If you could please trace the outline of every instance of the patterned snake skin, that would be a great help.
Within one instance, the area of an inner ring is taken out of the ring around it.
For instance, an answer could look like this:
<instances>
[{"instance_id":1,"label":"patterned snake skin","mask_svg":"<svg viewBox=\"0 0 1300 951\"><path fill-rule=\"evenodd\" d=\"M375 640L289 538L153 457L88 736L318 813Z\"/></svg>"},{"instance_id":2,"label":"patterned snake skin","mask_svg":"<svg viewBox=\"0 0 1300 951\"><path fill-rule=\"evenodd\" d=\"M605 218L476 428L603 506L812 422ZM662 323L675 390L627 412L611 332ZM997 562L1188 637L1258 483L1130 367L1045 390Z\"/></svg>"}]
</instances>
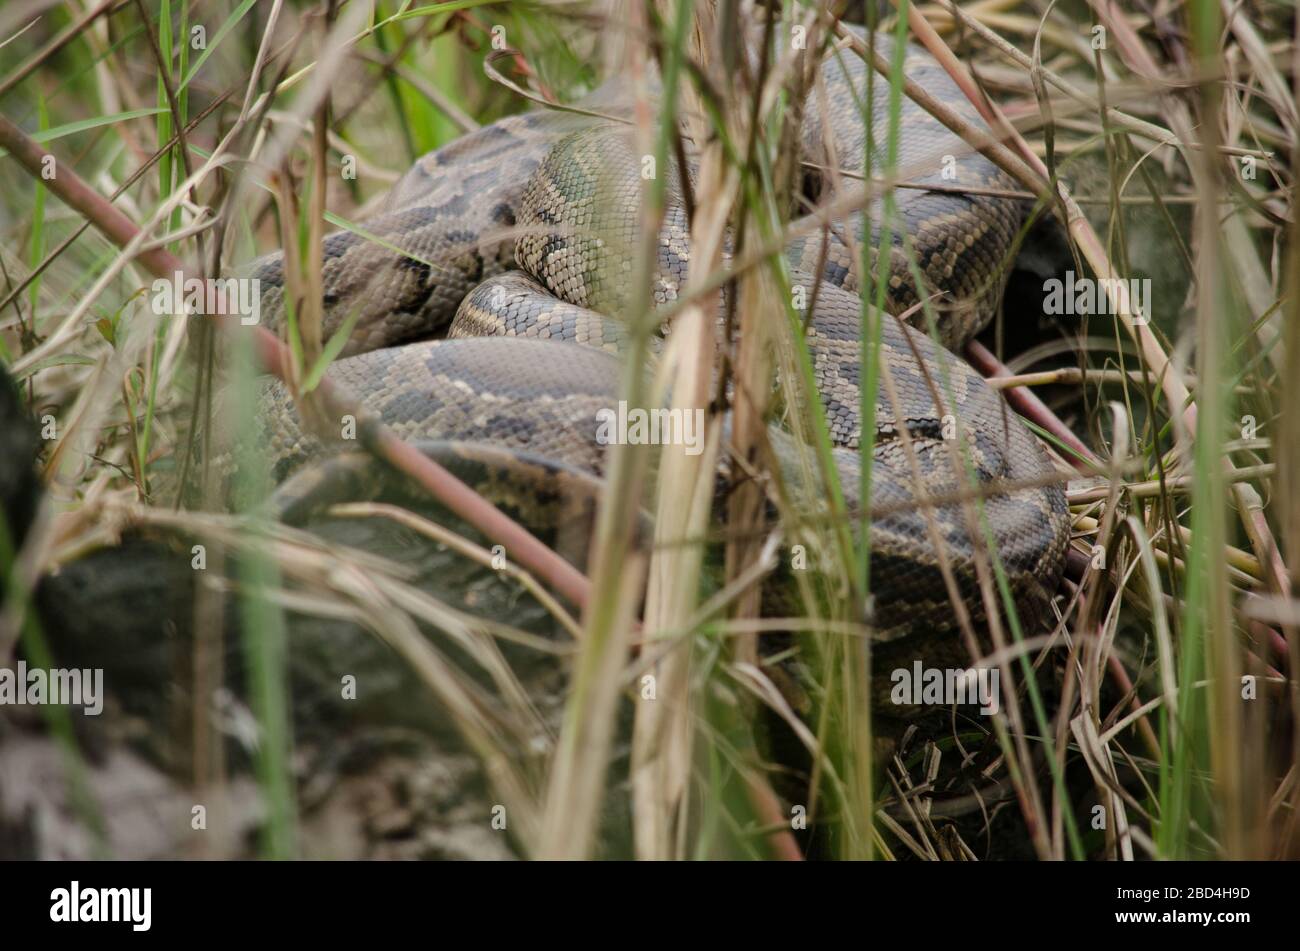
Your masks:
<instances>
[{"instance_id":1,"label":"patterned snake skin","mask_svg":"<svg viewBox=\"0 0 1300 951\"><path fill-rule=\"evenodd\" d=\"M471 483L493 501L530 495L554 500L557 477L588 484L604 473L606 447L596 440L597 411L617 407L627 283L638 232L640 166L624 125L569 113L540 111L501 120L421 159L393 189L386 212L363 226L380 244L345 231L326 237L324 268L327 336L357 308L361 314L348 348L327 374L406 440L433 441L426 450L444 460L473 459ZM970 492L970 465L982 494L985 523L1022 615L1041 616L1060 579L1069 527L1064 495L1037 440L975 372L929 338L885 316L881 360L898 404L880 387L875 405L871 540L877 630L883 638L947 629L954 623L931 533L937 534L972 617L983 617L974 566L987 546L971 540L962 506L950 503L924 510L916 500ZM990 321L1023 210L1012 200L956 193L954 186L1009 188L1001 172L908 99L903 100L899 167L909 181L943 190L900 189L886 309L896 314L927 298L941 343L956 349ZM845 239L859 240L863 222L855 216L789 246L786 254L794 284L818 285L807 336L846 498L856 498L858 484L860 303L854 255ZM262 392L262 433L287 512L303 509L303 496L314 492L316 504L364 481L358 460L331 469L303 466L323 449L300 425L289 392L273 380ZM865 95L866 64L848 52L824 64L825 96L809 95L803 147L809 167L861 168L864 134L855 97ZM690 256L686 216L673 169L654 285L656 303L672 302L684 283ZM906 73L973 123L981 121L948 77L924 52L908 47ZM263 282L263 313L280 314L283 278L278 254L258 261L251 272ZM605 88L582 104L606 115L627 114L616 89ZM882 82L872 110L877 142L884 142L888 106ZM794 455L791 437L773 425L770 439L783 463ZM811 197L825 201L831 186L813 175ZM400 344L412 338L445 335L452 338Z\"/></svg>"}]
</instances>

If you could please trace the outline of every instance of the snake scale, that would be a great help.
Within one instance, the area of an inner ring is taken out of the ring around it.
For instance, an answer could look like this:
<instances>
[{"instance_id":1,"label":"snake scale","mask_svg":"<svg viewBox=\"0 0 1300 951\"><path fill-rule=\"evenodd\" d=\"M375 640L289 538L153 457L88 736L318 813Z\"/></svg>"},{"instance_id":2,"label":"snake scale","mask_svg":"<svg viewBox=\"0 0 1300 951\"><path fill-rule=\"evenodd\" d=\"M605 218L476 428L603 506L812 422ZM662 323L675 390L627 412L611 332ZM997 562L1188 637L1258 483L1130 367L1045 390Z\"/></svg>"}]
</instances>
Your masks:
<instances>
[{"instance_id":1,"label":"snake scale","mask_svg":"<svg viewBox=\"0 0 1300 951\"><path fill-rule=\"evenodd\" d=\"M364 224L365 237L348 230L325 237L323 266L326 335L356 314L356 328L327 375L404 438L419 442L490 499L527 514L577 488L598 493L607 448L595 439L597 412L617 404L631 258L639 230L640 161L619 118L630 111L615 83L581 103L614 119L544 109L502 119L425 156L393 187L384 212ZM926 335L885 316L880 357L893 392L881 385L875 401L870 533L876 628L882 638L950 629L955 618L940 569L941 551L972 617L984 616L975 568L990 538L1022 615L1041 617L1060 580L1069 528L1065 497L1047 457L1026 427L972 369ZM928 303L942 345L956 350L992 319L1023 208L989 191L1011 187L1000 171L908 98L902 101L899 167L916 187L896 190L897 213L887 290L887 311L922 319ZM849 216L786 247L791 280L817 290L807 338L846 499L858 492L860 305L853 246L863 229L861 216ZM805 168L861 170L865 136L859 107L868 69L858 56L830 55L822 67L825 94L809 95L803 144ZM276 480L288 482L289 509L307 492L328 499L364 490L365 470L356 459L320 479L321 447L300 425L285 386L268 380L262 391L261 431ZM657 304L674 301L685 281L691 251L680 176L672 169L653 285ZM948 76L922 50L907 47L906 73L976 126L982 121ZM269 255L250 269L263 287L263 314L283 315L284 279L280 255ZM982 495L987 535L971 532L961 504L917 505L924 496L954 498L970 487L971 471ZM888 96L877 95L871 110L877 143L887 135ZM831 198L832 176L811 174L806 192L813 201ZM773 424L769 435L780 459L790 454L792 437ZM880 206L874 205L866 238L879 247ZM954 185L979 186L965 195Z\"/></svg>"}]
</instances>

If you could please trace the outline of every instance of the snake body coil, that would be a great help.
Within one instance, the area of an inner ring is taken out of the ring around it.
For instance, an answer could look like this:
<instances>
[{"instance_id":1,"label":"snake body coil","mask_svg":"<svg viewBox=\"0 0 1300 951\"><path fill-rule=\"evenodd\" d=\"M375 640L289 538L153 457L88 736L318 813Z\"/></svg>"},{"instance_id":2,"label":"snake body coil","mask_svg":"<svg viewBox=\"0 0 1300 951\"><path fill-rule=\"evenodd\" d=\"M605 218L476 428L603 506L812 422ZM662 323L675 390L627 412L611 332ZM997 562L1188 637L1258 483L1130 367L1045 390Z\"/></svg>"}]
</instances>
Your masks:
<instances>
[{"instance_id":1,"label":"snake body coil","mask_svg":"<svg viewBox=\"0 0 1300 951\"><path fill-rule=\"evenodd\" d=\"M361 315L347 352L327 373L333 382L356 395L402 437L544 464L477 468L486 482L508 467L514 491L546 493L556 471L600 478L606 450L596 439L598 411L617 405L627 286L639 232L639 163L620 124L564 113L537 112L500 121L423 158L394 188L386 212L364 226L377 243L345 231L326 238L324 272L327 335L357 307ZM1060 580L1068 527L1066 503L1048 460L1029 431L973 370L931 339L885 316L882 322L882 385L874 398L871 543L877 629L883 637L938 631L955 623L943 575L948 570L971 617L983 617L976 564L995 552L1021 612L1040 615ZM1008 186L1000 171L906 98L902 108L899 166L905 180L926 187L899 189L886 298L889 312L933 317L941 343L956 349L989 321L999 295L1022 209L987 192ZM880 235L853 216L786 248L792 281L815 290L807 337L845 498L858 492L860 308L855 248L861 239L879 247ZM845 54L824 65L825 97L810 96L804 148L809 167L859 169L865 141L855 97L864 95L865 64ZM263 428L276 479L286 479L322 448L300 428L288 391L271 381L263 393ZM658 303L672 302L684 286L691 248L675 169L653 286ZM922 52L908 48L906 72L976 125L979 118L944 72ZM264 286L263 313L282 310L280 258L273 255L253 267ZM878 96L872 110L877 143L887 140L887 96ZM619 112L618 95L605 91L586 104L594 111ZM833 175L813 175L809 192L824 199L834 191ZM770 440L782 460L791 454L791 437L773 426ZM972 478L983 508L978 513L954 500L971 497ZM394 345L411 338L448 332L452 339ZM874 205L868 220L881 221L882 207ZM299 477L294 492L317 484Z\"/></svg>"}]
</instances>

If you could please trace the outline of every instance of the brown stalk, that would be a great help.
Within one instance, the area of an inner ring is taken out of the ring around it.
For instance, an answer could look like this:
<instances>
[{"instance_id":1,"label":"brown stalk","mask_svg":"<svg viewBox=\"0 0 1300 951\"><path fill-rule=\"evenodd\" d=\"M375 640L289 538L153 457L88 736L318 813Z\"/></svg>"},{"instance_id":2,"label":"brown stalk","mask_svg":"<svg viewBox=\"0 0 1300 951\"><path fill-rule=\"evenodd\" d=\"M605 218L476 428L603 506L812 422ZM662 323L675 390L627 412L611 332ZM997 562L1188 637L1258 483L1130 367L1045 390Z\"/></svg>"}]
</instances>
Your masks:
<instances>
[{"instance_id":1,"label":"brown stalk","mask_svg":"<svg viewBox=\"0 0 1300 951\"><path fill-rule=\"evenodd\" d=\"M637 854L643 858L667 859L681 856L685 838L695 708L690 684L691 646L689 639L663 659L657 674L659 700L638 705L633 741L633 782ZM699 161L697 203L690 230L691 257L688 286L714 271L721 263L727 224L740 180L736 170L728 166L721 141L708 135L704 106L693 84L683 85L685 112L695 141L705 143ZM655 516L655 540L699 533L709 521L720 432L719 420L707 413L702 453L689 457L681 446L665 446L661 452ZM696 546L667 552L656 547L651 556L645 611L646 632L677 632L688 622L698 600L704 550ZM673 405L690 414L710 405L716 343L712 314L699 304L687 308L677 319L672 333L677 353L671 388ZM711 78L726 67L717 60L738 37L736 8L709 1L695 5L689 49L703 72ZM723 118L737 131L743 130L743 119L734 113Z\"/></svg>"},{"instance_id":2,"label":"brown stalk","mask_svg":"<svg viewBox=\"0 0 1300 951\"><path fill-rule=\"evenodd\" d=\"M777 290L767 274L761 270L732 285L724 340L738 339L734 375L737 397L732 414L732 444L734 453L752 465L757 464L766 416L772 369L770 362L770 330L782 316L771 304ZM763 489L756 479L741 478L727 500L727 523L742 528L758 528L762 522ZM768 17L760 51L760 62L748 120L745 161L751 168L759 142L760 91L770 68L770 46L775 17ZM756 562L761 547L747 535L725 547L725 574L728 584L741 577ZM739 594L730 611L735 619L760 616L760 592L756 585ZM743 662L757 664L757 638L740 638L734 646L735 658ZM737 247L742 249L748 232L760 228L762 223L748 220L746 203L740 203ZM793 170L784 158L792 153L786 150L779 159L780 166L773 176L778 188L790 181ZM782 128L783 141L791 140L797 129L797 108ZM732 318L738 313L740 322L738 338L731 337ZM789 197L783 190L775 197L778 207ZM726 376L730 361L724 356L722 379ZM805 50L799 54L801 60L808 58Z\"/></svg>"}]
</instances>

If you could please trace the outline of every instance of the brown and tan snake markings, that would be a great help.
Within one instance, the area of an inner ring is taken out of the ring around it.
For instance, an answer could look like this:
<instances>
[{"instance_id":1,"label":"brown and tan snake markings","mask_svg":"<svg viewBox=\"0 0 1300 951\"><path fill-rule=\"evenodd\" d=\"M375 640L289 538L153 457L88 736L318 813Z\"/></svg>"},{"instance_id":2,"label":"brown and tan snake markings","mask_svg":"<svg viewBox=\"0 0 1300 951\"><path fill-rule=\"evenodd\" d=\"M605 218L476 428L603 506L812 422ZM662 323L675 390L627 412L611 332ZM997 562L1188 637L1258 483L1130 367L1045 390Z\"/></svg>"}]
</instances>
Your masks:
<instances>
[{"instance_id":1,"label":"brown and tan snake markings","mask_svg":"<svg viewBox=\"0 0 1300 951\"><path fill-rule=\"evenodd\" d=\"M513 481L520 493L551 497L555 471L603 477L606 448L595 437L597 414L617 405L631 260L639 231L640 163L623 124L568 113L535 111L487 126L420 160L394 187L384 212L363 226L384 245L345 231L327 237L323 267L327 336L357 307L361 316L346 353L327 373L406 439L436 441L444 454L486 448L497 463L473 466L475 487ZM1068 525L1065 498L1046 455L1028 430L973 370L943 347L958 349L992 319L1023 210L1015 200L953 192L953 183L986 189L1009 187L1002 173L910 100L904 99L899 160L913 182L947 190L900 189L886 307L923 321L922 297L932 302L941 344L885 316L881 354L899 405L880 390L875 401L871 504L884 513L871 526L875 624L882 640L948 629L955 624L922 500L969 490L968 462L984 495L983 519L1023 616L1041 617L1062 572ZM862 232L862 218L854 215L831 226L807 339L846 497L856 498L858 481L860 303L850 238ZM866 65L846 53L825 62L827 114L810 98L803 148L809 167L860 169L864 135L853 93L863 94ZM262 423L275 478L285 480L323 451L300 427L286 388L271 381L264 386ZM939 539L972 617L984 616L974 565L986 556L983 536L973 540L959 503L933 509ZM653 285L656 304L672 303L685 282L690 250L677 170L668 171L669 201ZM908 47L906 72L974 123L979 117L948 77L924 52ZM791 243L786 255L795 285L813 286L824 243L820 233ZM281 260L273 254L250 269L264 287L263 312L274 327L283 316ZM304 491L340 492L340 481L294 479L287 508L301 507ZM616 89L602 89L587 104L614 116L625 114ZM887 103L881 97L872 108L877 142L886 135ZM780 458L793 452L791 437L773 425L770 439ZM872 206L866 239L877 245L880 207ZM926 286L918 290L909 267L909 253ZM511 454L542 464L509 466ZM956 419L964 438L951 439Z\"/></svg>"}]
</instances>

